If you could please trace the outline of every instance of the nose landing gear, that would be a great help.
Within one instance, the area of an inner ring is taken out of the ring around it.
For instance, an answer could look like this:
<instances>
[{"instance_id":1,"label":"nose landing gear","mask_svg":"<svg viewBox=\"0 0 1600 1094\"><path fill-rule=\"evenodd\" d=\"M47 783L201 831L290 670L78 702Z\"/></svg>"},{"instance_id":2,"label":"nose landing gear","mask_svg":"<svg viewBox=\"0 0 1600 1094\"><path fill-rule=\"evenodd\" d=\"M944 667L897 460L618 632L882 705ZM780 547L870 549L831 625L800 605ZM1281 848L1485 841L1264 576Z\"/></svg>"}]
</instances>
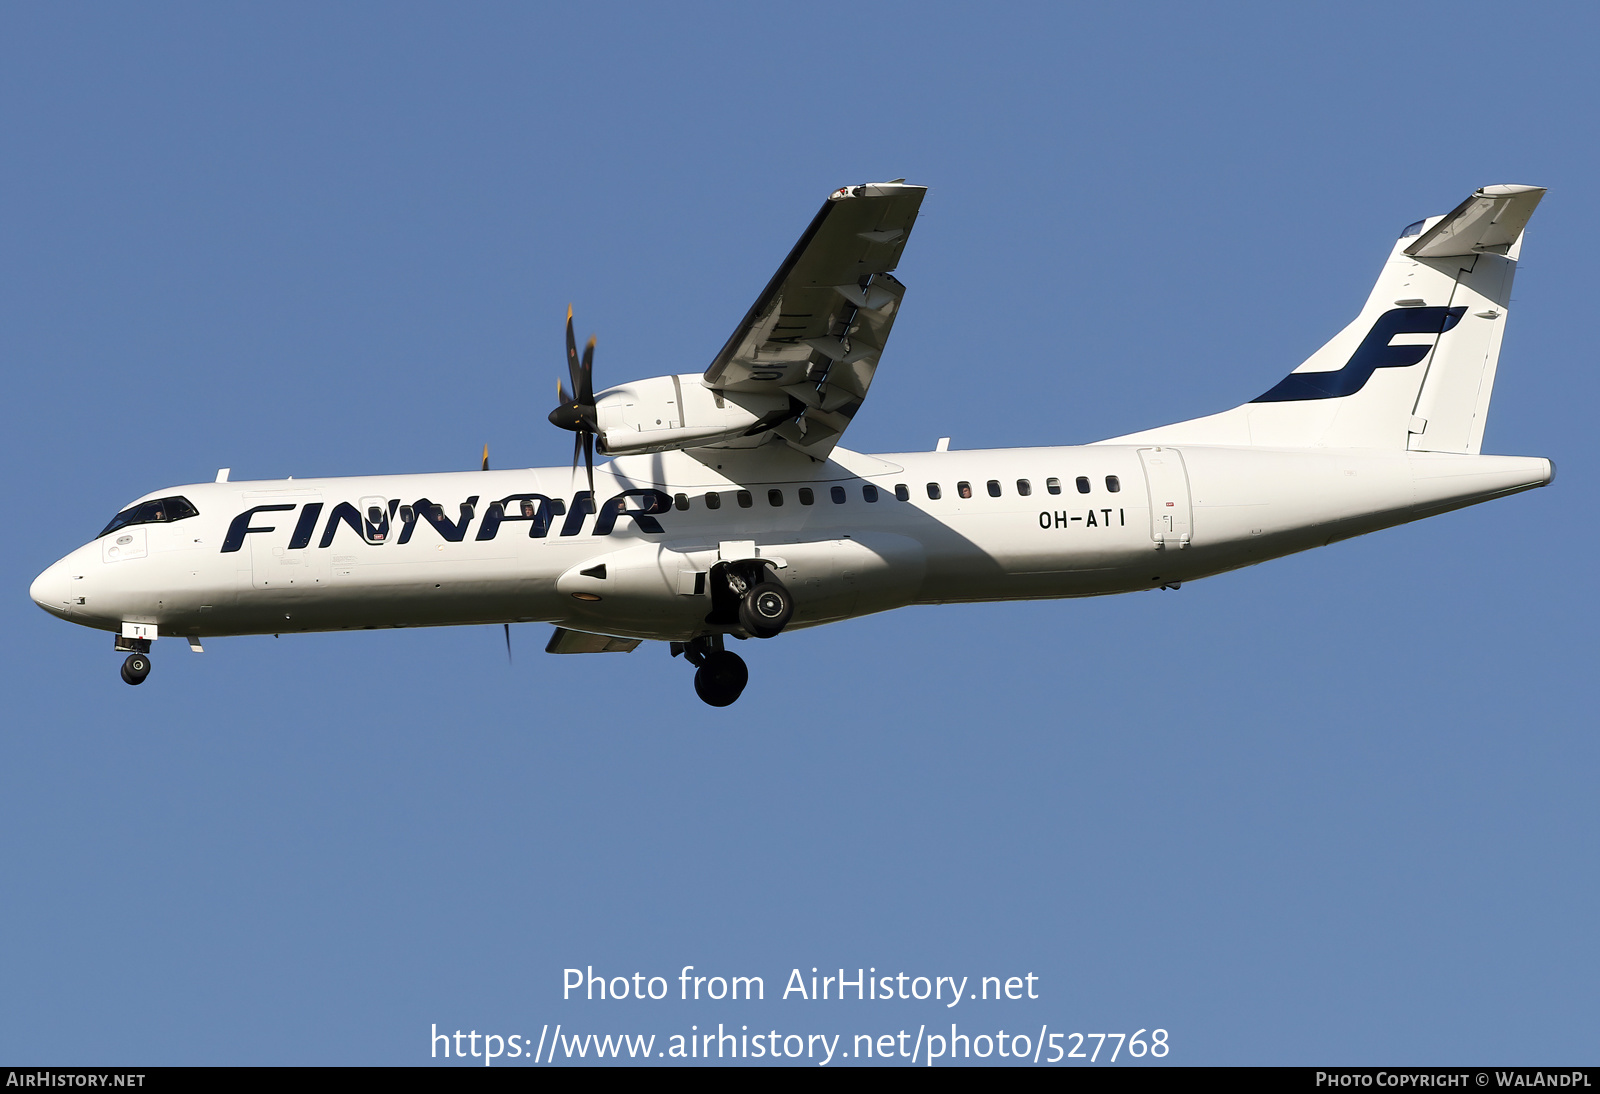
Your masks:
<instances>
[{"instance_id":1,"label":"nose landing gear","mask_svg":"<svg viewBox=\"0 0 1600 1094\"><path fill-rule=\"evenodd\" d=\"M141 684L149 674L151 667L151 663L147 654L133 653L126 658L120 670L122 678L127 684L134 685Z\"/></svg>"},{"instance_id":2,"label":"nose landing gear","mask_svg":"<svg viewBox=\"0 0 1600 1094\"><path fill-rule=\"evenodd\" d=\"M151 667L149 652L151 642L150 638L135 638L118 636L114 644L115 652L130 652L121 667L121 675L124 682L130 685L140 685L149 674Z\"/></svg>"},{"instance_id":3,"label":"nose landing gear","mask_svg":"<svg viewBox=\"0 0 1600 1094\"><path fill-rule=\"evenodd\" d=\"M739 698L748 681L748 668L738 655L724 649L722 635L708 635L696 638L686 643L671 643L673 656L681 654L692 665L696 666L694 685L697 695L710 706L727 707Z\"/></svg>"}]
</instances>

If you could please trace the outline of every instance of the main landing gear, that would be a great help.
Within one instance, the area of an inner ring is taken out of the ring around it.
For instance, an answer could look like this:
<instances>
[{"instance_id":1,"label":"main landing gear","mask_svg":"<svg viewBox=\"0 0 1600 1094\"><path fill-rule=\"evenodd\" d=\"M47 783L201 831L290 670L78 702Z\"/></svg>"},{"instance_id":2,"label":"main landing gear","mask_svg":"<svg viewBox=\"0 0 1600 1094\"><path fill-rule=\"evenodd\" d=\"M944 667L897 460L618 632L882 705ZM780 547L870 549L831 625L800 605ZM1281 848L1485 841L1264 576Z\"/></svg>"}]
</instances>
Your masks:
<instances>
[{"instance_id":1,"label":"main landing gear","mask_svg":"<svg viewBox=\"0 0 1600 1094\"><path fill-rule=\"evenodd\" d=\"M749 588L740 600L738 614L741 626L754 637L761 638L775 637L787 623L793 614L793 601L786 587L774 581L763 581Z\"/></svg>"},{"instance_id":2,"label":"main landing gear","mask_svg":"<svg viewBox=\"0 0 1600 1094\"><path fill-rule=\"evenodd\" d=\"M681 654L690 664L696 666L694 685L697 694L707 704L718 707L727 707L739 698L748 681L748 670L744 661L736 654L724 649L722 635L709 635L696 638L686 643L672 642L671 647L673 656Z\"/></svg>"},{"instance_id":3,"label":"main landing gear","mask_svg":"<svg viewBox=\"0 0 1600 1094\"><path fill-rule=\"evenodd\" d=\"M704 621L711 626L729 628L737 637L772 638L781 632L794 615L794 600L788 589L774 578L766 563L753 559L718 564L711 573L712 610ZM672 642L672 656L681 655L696 668L694 687L700 698L711 706L724 707L736 702L747 684L749 672L742 658L724 648L723 633L701 635L688 642Z\"/></svg>"},{"instance_id":4,"label":"main landing gear","mask_svg":"<svg viewBox=\"0 0 1600 1094\"><path fill-rule=\"evenodd\" d=\"M793 615L794 605L792 596L785 586L775 579L765 563L751 560L737 563L723 564L713 571L713 610L707 622L731 622L736 619L739 627L752 638L771 638L781 632Z\"/></svg>"}]
</instances>

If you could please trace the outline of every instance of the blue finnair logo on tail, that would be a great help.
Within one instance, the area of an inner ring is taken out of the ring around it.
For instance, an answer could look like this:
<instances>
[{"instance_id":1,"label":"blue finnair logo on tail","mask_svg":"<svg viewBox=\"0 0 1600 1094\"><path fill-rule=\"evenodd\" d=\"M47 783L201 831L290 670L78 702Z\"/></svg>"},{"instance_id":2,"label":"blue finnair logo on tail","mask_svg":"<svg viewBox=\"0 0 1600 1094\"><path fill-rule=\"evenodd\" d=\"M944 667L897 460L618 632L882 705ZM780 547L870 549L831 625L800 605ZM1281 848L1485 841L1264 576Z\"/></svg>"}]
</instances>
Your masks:
<instances>
[{"instance_id":1,"label":"blue finnair logo on tail","mask_svg":"<svg viewBox=\"0 0 1600 1094\"><path fill-rule=\"evenodd\" d=\"M1393 309L1380 316L1343 368L1336 371L1293 373L1253 402L1297 401L1345 397L1361 390L1377 368L1408 367L1423 361L1433 349L1433 345L1389 345L1394 336L1406 334L1441 334L1453 328L1465 313L1466 307L1410 307Z\"/></svg>"}]
</instances>

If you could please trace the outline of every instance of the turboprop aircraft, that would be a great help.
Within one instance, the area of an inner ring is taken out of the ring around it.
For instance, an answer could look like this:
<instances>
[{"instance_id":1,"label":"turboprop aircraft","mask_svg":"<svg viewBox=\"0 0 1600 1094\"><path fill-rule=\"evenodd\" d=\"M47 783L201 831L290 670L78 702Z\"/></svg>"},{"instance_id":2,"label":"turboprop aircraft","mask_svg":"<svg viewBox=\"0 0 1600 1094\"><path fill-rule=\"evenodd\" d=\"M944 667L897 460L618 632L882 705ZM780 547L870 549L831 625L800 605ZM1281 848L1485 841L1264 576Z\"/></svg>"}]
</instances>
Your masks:
<instances>
[{"instance_id":1,"label":"turboprop aircraft","mask_svg":"<svg viewBox=\"0 0 1600 1094\"><path fill-rule=\"evenodd\" d=\"M133 501L92 540L52 565L33 582L30 596L53 616L114 633L124 681L142 683L158 636L184 636L197 652L203 639L233 635L503 623L551 623L550 654L630 652L646 640L665 641L694 668L696 693L714 707L735 702L749 675L725 639L755 639L908 605L1076 597L1164 588L1547 484L1555 471L1549 459L1479 454L1523 230L1545 190L1515 184L1481 188L1447 215L1420 220L1403 230L1357 318L1258 398L1217 414L1080 446L862 455L839 444L867 395L906 290L894 274L926 190L899 180L835 190L704 373L660 376L593 391L593 338L580 356L567 314L568 380L549 420L575 434L573 467L489 471L438 474L230 482L226 468L210 483L167 487Z\"/></svg>"}]
</instances>

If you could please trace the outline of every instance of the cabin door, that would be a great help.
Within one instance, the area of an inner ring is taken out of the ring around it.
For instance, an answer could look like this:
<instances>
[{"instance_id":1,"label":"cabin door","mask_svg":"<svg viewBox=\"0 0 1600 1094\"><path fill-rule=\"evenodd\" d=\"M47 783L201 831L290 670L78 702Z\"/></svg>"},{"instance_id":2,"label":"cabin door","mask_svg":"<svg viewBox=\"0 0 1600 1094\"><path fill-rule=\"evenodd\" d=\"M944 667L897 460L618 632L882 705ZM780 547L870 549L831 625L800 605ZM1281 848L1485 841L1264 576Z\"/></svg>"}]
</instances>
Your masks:
<instances>
[{"instance_id":1,"label":"cabin door","mask_svg":"<svg viewBox=\"0 0 1600 1094\"><path fill-rule=\"evenodd\" d=\"M265 497L248 499L252 505L294 504L293 510L260 513L251 523L272 526L274 531L248 534L245 538L252 565L252 586L258 590L300 595L329 584L329 550L317 548L318 537L327 518L327 512L319 496L301 494L279 498ZM313 505L318 506L310 528L302 530L301 525ZM299 545L294 538L297 531L312 533L304 545Z\"/></svg>"},{"instance_id":2,"label":"cabin door","mask_svg":"<svg viewBox=\"0 0 1600 1094\"><path fill-rule=\"evenodd\" d=\"M1138 450L1150 499L1151 535L1159 549L1169 546L1188 547L1192 536L1192 505L1185 465L1180 451L1174 448L1158 447Z\"/></svg>"}]
</instances>

